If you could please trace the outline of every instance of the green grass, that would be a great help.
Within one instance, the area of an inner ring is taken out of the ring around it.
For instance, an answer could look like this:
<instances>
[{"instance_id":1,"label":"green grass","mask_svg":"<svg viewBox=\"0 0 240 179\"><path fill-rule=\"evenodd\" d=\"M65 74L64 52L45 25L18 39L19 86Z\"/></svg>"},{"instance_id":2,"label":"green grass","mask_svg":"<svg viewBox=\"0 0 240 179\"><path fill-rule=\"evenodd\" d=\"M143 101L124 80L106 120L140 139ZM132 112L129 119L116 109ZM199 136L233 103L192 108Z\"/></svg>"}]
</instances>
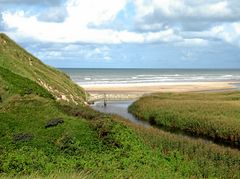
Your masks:
<instances>
[{"instance_id":1,"label":"green grass","mask_svg":"<svg viewBox=\"0 0 240 179\"><path fill-rule=\"evenodd\" d=\"M179 178L195 176L196 177L213 177L232 178L239 176L240 158L238 151L223 148L223 147L208 145L192 140L187 140L177 136L152 130L149 131L143 128L137 128L124 124L121 119L99 114L88 119L84 119L80 116L74 117L65 114L58 105L54 101L50 102L42 97L29 98L29 96L25 96L13 104L6 103L2 106L0 114L1 124L0 166L0 170L5 176L24 175L31 175L35 173L39 176L50 176L55 172L74 174L85 172L91 177L109 178L122 177L149 178ZM31 141L20 141L16 143L12 142L14 134L22 133L22 132L30 134L34 137ZM44 125L48 120L61 117L65 121L63 124L53 128L45 129ZM88 118L86 114L84 118Z\"/></svg>"},{"instance_id":2,"label":"green grass","mask_svg":"<svg viewBox=\"0 0 240 179\"><path fill-rule=\"evenodd\" d=\"M84 90L80 87L72 82L68 76L62 72L58 70L44 64L39 60L17 44L4 34L0 33L0 67L10 70L17 74L36 82L46 89L57 99L63 102L73 104L83 104L86 97Z\"/></svg>"},{"instance_id":3,"label":"green grass","mask_svg":"<svg viewBox=\"0 0 240 179\"><path fill-rule=\"evenodd\" d=\"M133 104L128 110L140 119L145 120L159 127L163 127L166 129L173 131L183 131L196 136L201 136L209 138L221 143L227 143L235 146L240 147L240 92L228 92L224 93L190 93L168 94L156 94L142 98Z\"/></svg>"},{"instance_id":4,"label":"green grass","mask_svg":"<svg viewBox=\"0 0 240 179\"><path fill-rule=\"evenodd\" d=\"M0 68L0 78L2 93L4 92L2 91L8 91L8 94L12 95L15 94L19 94L22 96L29 94L33 94L48 98L54 99L54 97L45 89L41 87L35 82L26 78L20 76L15 74L8 70L1 67ZM4 100L4 96L2 94L2 100Z\"/></svg>"},{"instance_id":5,"label":"green grass","mask_svg":"<svg viewBox=\"0 0 240 179\"><path fill-rule=\"evenodd\" d=\"M160 176L172 176L172 172L166 160L160 156L152 161L150 148L144 144L140 138L129 128L120 123L114 122L108 117L96 120L90 122L80 117L76 118L63 114L55 104L38 97L33 100L26 97L18 101L14 101L14 106L8 103L4 105L0 113L1 123L1 143L0 148L1 152L0 157L1 162L0 167L0 172L10 175L30 175L36 171L40 175L47 176L54 172L60 171L62 173L75 173L85 171L90 173L99 177L104 177L149 176L153 175ZM63 124L53 128L45 129L44 126L47 121L56 117L61 117L65 122ZM13 135L24 132L33 136L32 141L20 141L14 144ZM165 169L168 173L158 174L158 169ZM154 168L153 173L148 173L149 168ZM178 172L173 175L181 176Z\"/></svg>"},{"instance_id":6,"label":"green grass","mask_svg":"<svg viewBox=\"0 0 240 179\"><path fill-rule=\"evenodd\" d=\"M178 159L176 160L172 160L171 165L177 171L179 170L179 166L183 165L181 169L182 174L185 178L190 176L198 178L239 178L240 176L239 169L240 171L240 153L238 149L233 150L229 148L217 145L210 142L199 139L193 139L188 137L175 134L168 132L162 131L156 128L152 128L144 129L133 126L141 138L145 141L146 145L150 145L152 148L152 150L162 154L165 158L170 159ZM184 165L187 161L188 166Z\"/></svg>"},{"instance_id":7,"label":"green grass","mask_svg":"<svg viewBox=\"0 0 240 179\"><path fill-rule=\"evenodd\" d=\"M0 159L0 178L116 178L240 178L240 151L199 140L193 139L152 128L147 129L136 126L117 116L108 115L97 112L84 105L84 91L71 82L67 76L56 70L47 67L1 33L0 38ZM189 93L189 99L217 99L230 102L239 100L239 94L233 94L210 96L197 96ZM80 95L66 103L56 100L58 96L60 90L62 95L74 95ZM65 122L50 128L45 128L47 121L58 118ZM176 95L155 96L166 100L170 96L177 98L187 98ZM46 84L40 84L38 78L45 80ZM231 111L225 111L226 115L230 115Z\"/></svg>"},{"instance_id":8,"label":"green grass","mask_svg":"<svg viewBox=\"0 0 240 179\"><path fill-rule=\"evenodd\" d=\"M164 132L162 133L153 129L149 130L130 125L118 117L111 116L94 111L88 107L63 105L55 101L49 92L34 82L17 75L7 70L0 68L0 75L2 91L2 101L0 104L0 118L1 122L0 129L0 176L6 178L15 176L20 177L39 178L44 177L50 178L55 177L60 178L66 176L72 177L80 175L89 178L120 178L124 177L145 178L175 178L208 177L236 178L239 174L239 152L234 150L224 148L224 147L208 145L198 141L187 139ZM55 127L49 128L45 128L46 122L55 118L62 118L64 123ZM14 135L25 133L33 137L28 141L14 141ZM32 89L30 94L24 92L28 88Z\"/></svg>"}]
</instances>

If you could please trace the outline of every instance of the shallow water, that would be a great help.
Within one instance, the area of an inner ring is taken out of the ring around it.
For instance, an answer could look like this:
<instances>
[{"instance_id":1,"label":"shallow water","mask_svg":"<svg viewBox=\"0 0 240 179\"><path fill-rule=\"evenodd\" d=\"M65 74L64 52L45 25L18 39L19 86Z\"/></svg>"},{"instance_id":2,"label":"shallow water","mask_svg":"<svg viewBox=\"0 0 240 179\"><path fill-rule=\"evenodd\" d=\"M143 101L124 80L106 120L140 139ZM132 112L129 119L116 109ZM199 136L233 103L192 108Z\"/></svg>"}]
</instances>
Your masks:
<instances>
[{"instance_id":1,"label":"shallow water","mask_svg":"<svg viewBox=\"0 0 240 179\"><path fill-rule=\"evenodd\" d=\"M231 84L234 86L239 89L240 89L240 83L233 83L235 84Z\"/></svg>"},{"instance_id":2,"label":"shallow water","mask_svg":"<svg viewBox=\"0 0 240 179\"><path fill-rule=\"evenodd\" d=\"M104 106L104 102L102 101L98 101L91 105L92 108L103 113L114 114L116 114L136 124L141 125L145 127L150 127L150 124L144 121L139 120L131 114L128 112L128 108L133 102L133 100L129 100L127 101L107 101L107 104L105 108Z\"/></svg>"},{"instance_id":3,"label":"shallow water","mask_svg":"<svg viewBox=\"0 0 240 179\"><path fill-rule=\"evenodd\" d=\"M104 103L103 101L99 101L95 102L96 103L91 106L94 109L103 113L112 114L116 114L134 123L135 124L143 126L147 128L150 127L152 127L148 122L139 120L131 114L128 111L128 107L135 101L129 100L127 101L107 101L107 105L108 106L104 107ZM167 133L189 138L191 140L200 140L204 143L207 144L211 144L215 143L222 146L233 148L235 149L235 148L239 149L237 146L229 144L219 141L214 141L213 139L204 137L202 136L194 136L188 133L186 133L183 131L178 130L174 131L169 131L169 129L165 128L159 128L158 126L158 129ZM240 88L240 83L239 86Z\"/></svg>"}]
</instances>

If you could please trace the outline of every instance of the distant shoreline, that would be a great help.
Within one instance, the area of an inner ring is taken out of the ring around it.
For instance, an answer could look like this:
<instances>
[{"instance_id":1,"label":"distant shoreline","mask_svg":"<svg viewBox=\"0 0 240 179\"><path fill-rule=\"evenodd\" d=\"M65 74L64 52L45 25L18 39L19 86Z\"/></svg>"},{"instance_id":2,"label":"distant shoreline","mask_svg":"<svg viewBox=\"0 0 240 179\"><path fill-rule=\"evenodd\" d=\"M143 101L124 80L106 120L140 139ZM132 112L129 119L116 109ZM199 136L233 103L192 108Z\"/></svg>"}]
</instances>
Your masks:
<instances>
[{"instance_id":1,"label":"distant shoreline","mask_svg":"<svg viewBox=\"0 0 240 179\"><path fill-rule=\"evenodd\" d=\"M215 91L213 92L222 91L237 90L237 86L238 82L172 82L168 83L143 83L131 84L115 84L93 85L82 85L82 87L92 96L89 98L96 99L101 97L99 96L106 94L108 99L136 99L144 95L151 94L149 93L164 92L198 92Z\"/></svg>"}]
</instances>

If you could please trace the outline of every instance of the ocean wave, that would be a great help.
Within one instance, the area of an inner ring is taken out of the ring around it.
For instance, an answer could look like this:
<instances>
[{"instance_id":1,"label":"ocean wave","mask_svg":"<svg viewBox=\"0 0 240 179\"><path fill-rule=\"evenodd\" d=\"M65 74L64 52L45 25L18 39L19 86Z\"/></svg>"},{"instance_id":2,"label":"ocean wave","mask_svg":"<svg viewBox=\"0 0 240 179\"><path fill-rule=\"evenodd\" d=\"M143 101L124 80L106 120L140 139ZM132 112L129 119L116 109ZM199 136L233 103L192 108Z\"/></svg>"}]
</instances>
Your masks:
<instances>
[{"instance_id":1,"label":"ocean wave","mask_svg":"<svg viewBox=\"0 0 240 179\"><path fill-rule=\"evenodd\" d=\"M200 82L223 81L240 81L240 70L213 70L185 70L187 71L176 70L176 74L173 70L166 71L168 70L162 70L164 71L159 70L159 72L155 70L151 71L147 70L145 75L143 71L139 71L135 70L131 71L127 70L123 70L122 72L118 71L107 71L103 73L98 71L91 70L89 71L79 72L79 74L74 71L72 76L70 72L70 77L76 82L83 85L86 84L122 84L145 83L150 83L173 82Z\"/></svg>"}]
</instances>

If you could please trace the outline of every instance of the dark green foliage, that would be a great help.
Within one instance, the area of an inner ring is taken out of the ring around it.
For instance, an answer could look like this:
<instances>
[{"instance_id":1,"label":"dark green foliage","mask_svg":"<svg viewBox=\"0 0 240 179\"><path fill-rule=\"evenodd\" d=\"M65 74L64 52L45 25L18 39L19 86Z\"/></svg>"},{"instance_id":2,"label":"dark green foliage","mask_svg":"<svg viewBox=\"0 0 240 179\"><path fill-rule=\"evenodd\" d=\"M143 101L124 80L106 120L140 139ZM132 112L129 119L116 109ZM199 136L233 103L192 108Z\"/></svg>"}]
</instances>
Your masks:
<instances>
[{"instance_id":1,"label":"dark green foliage","mask_svg":"<svg viewBox=\"0 0 240 179\"><path fill-rule=\"evenodd\" d=\"M56 119L52 119L46 122L48 123L45 124L45 128L54 127L60 124L64 123L64 121L60 118L54 118Z\"/></svg>"},{"instance_id":2,"label":"dark green foliage","mask_svg":"<svg viewBox=\"0 0 240 179\"><path fill-rule=\"evenodd\" d=\"M90 120L94 120L103 118L103 117L107 115L101 113L94 110L88 106L86 106L82 107L78 106L61 105L58 107L66 113L73 116L78 117L84 118Z\"/></svg>"},{"instance_id":3,"label":"dark green foliage","mask_svg":"<svg viewBox=\"0 0 240 179\"><path fill-rule=\"evenodd\" d=\"M25 133L17 133L19 134L15 134L13 138L13 143L20 142L24 142L29 141L33 139L33 136L31 134Z\"/></svg>"},{"instance_id":4,"label":"dark green foliage","mask_svg":"<svg viewBox=\"0 0 240 179\"><path fill-rule=\"evenodd\" d=\"M154 117L153 115L149 117L149 120L148 120L151 125L156 125L157 123L156 122L155 115Z\"/></svg>"}]
</instances>

